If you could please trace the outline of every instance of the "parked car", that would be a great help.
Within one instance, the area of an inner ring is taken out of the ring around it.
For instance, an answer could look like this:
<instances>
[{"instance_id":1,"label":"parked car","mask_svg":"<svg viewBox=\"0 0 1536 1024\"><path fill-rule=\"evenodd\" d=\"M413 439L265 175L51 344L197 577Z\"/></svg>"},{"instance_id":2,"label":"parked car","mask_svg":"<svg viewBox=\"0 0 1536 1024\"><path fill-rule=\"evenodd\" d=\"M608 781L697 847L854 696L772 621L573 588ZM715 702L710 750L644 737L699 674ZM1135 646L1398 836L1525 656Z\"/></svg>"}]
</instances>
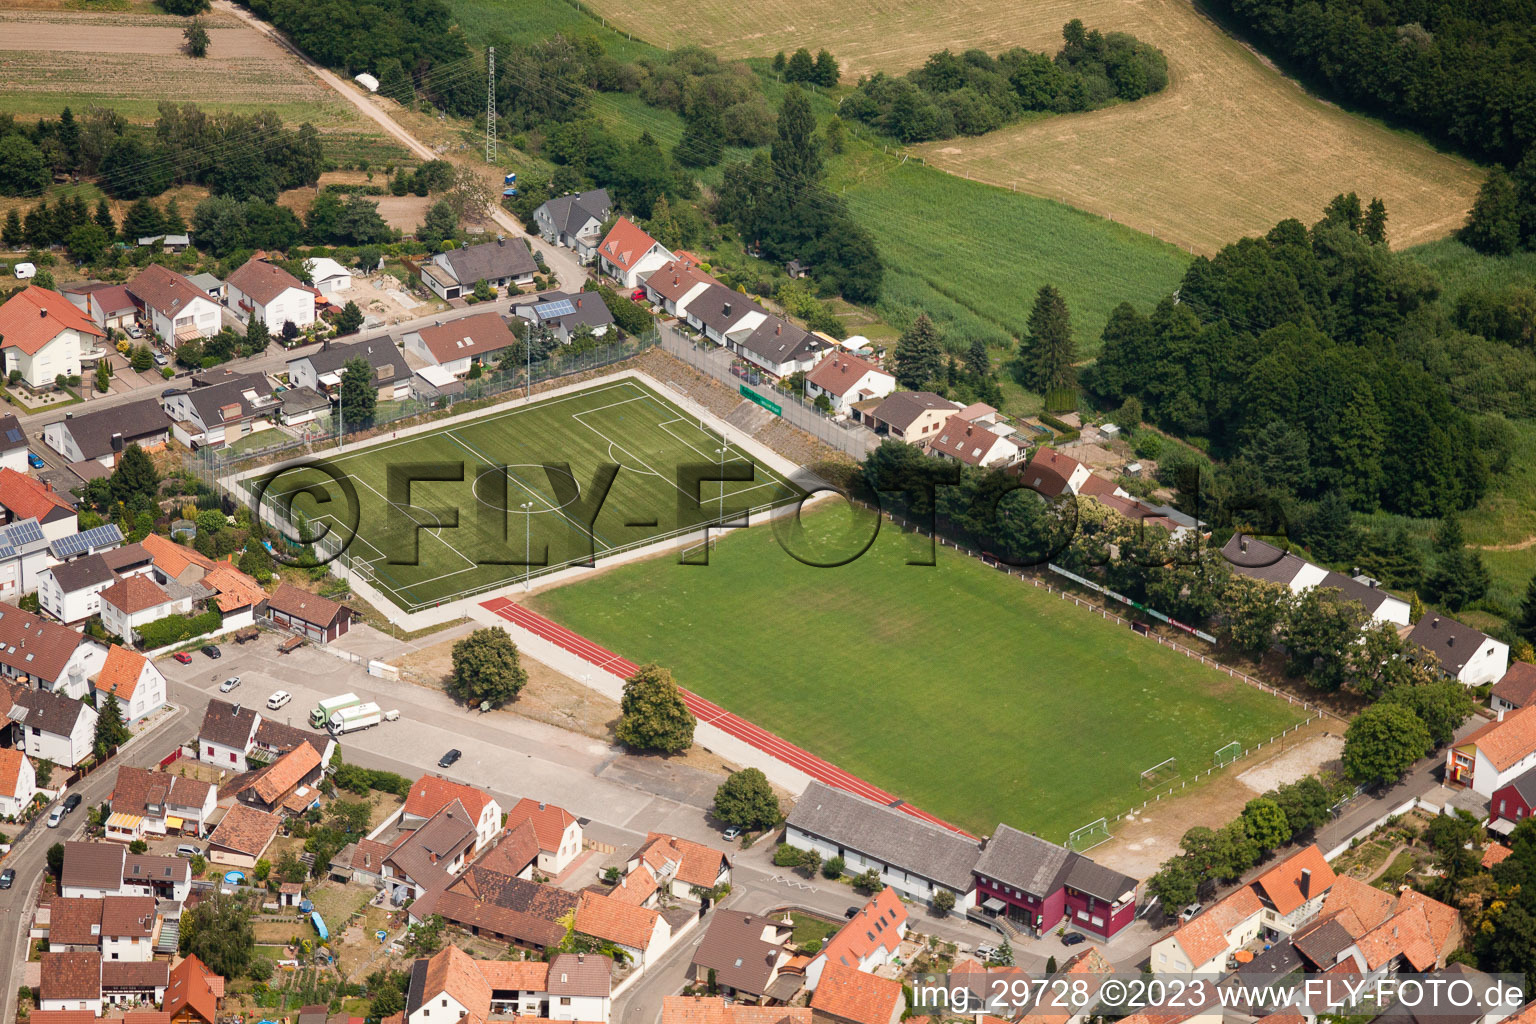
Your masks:
<instances>
[{"instance_id":1,"label":"parked car","mask_svg":"<svg viewBox=\"0 0 1536 1024\"><path fill-rule=\"evenodd\" d=\"M40 469L45 468L46 464L44 460L38 455L29 450L27 458L29 466L35 469Z\"/></svg>"},{"instance_id":2,"label":"parked car","mask_svg":"<svg viewBox=\"0 0 1536 1024\"><path fill-rule=\"evenodd\" d=\"M462 752L457 747L446 752L438 762L438 767L443 768L448 768L455 764L462 756Z\"/></svg>"},{"instance_id":3,"label":"parked car","mask_svg":"<svg viewBox=\"0 0 1536 1024\"><path fill-rule=\"evenodd\" d=\"M156 352L153 356L154 361L157 366L164 367L169 365L170 361L169 357L164 352Z\"/></svg>"},{"instance_id":4,"label":"parked car","mask_svg":"<svg viewBox=\"0 0 1536 1024\"><path fill-rule=\"evenodd\" d=\"M15 873L14 869L7 868L2 872L0 872L0 890L6 890L11 888L14 882L15 877Z\"/></svg>"},{"instance_id":5,"label":"parked car","mask_svg":"<svg viewBox=\"0 0 1536 1024\"><path fill-rule=\"evenodd\" d=\"M733 825L726 828L723 833L723 838L728 841L734 840L741 836L743 830L738 826Z\"/></svg>"},{"instance_id":6,"label":"parked car","mask_svg":"<svg viewBox=\"0 0 1536 1024\"><path fill-rule=\"evenodd\" d=\"M69 814L79 806L82 801L81 796L77 793L71 793L64 800L62 807L65 814Z\"/></svg>"},{"instance_id":7,"label":"parked car","mask_svg":"<svg viewBox=\"0 0 1536 1024\"><path fill-rule=\"evenodd\" d=\"M996 948L989 945L981 945L976 947L973 953L974 958L984 963L990 959L996 952Z\"/></svg>"},{"instance_id":8,"label":"parked car","mask_svg":"<svg viewBox=\"0 0 1536 1024\"><path fill-rule=\"evenodd\" d=\"M137 339L142 339L143 335L143 329L135 323L127 329L127 333L130 338Z\"/></svg>"},{"instance_id":9,"label":"parked car","mask_svg":"<svg viewBox=\"0 0 1536 1024\"><path fill-rule=\"evenodd\" d=\"M201 650L207 657L217 660L221 657L221 651L217 645L209 644L202 647Z\"/></svg>"},{"instance_id":10,"label":"parked car","mask_svg":"<svg viewBox=\"0 0 1536 1024\"><path fill-rule=\"evenodd\" d=\"M271 695L268 700L266 706L270 709L276 710L282 707L291 701L292 695L286 691L280 690Z\"/></svg>"},{"instance_id":11,"label":"parked car","mask_svg":"<svg viewBox=\"0 0 1536 1024\"><path fill-rule=\"evenodd\" d=\"M861 909L859 906L850 906L845 909L845 918L850 920L857 916Z\"/></svg>"},{"instance_id":12,"label":"parked car","mask_svg":"<svg viewBox=\"0 0 1536 1024\"><path fill-rule=\"evenodd\" d=\"M1199 914L1203 906L1197 902L1186 907L1180 915L1181 920L1185 922L1189 921Z\"/></svg>"},{"instance_id":13,"label":"parked car","mask_svg":"<svg viewBox=\"0 0 1536 1024\"><path fill-rule=\"evenodd\" d=\"M1086 941L1086 936L1080 932L1070 932L1062 937L1062 945L1066 946L1070 946L1082 943Z\"/></svg>"},{"instance_id":14,"label":"parked car","mask_svg":"<svg viewBox=\"0 0 1536 1024\"><path fill-rule=\"evenodd\" d=\"M183 651L181 652L176 652L173 656L174 660L182 664L190 664L192 660L192 657L190 653Z\"/></svg>"},{"instance_id":15,"label":"parked car","mask_svg":"<svg viewBox=\"0 0 1536 1024\"><path fill-rule=\"evenodd\" d=\"M241 677L235 676L227 679L221 683L219 688L220 692L225 693L230 692L241 685Z\"/></svg>"},{"instance_id":16,"label":"parked car","mask_svg":"<svg viewBox=\"0 0 1536 1024\"><path fill-rule=\"evenodd\" d=\"M51 812L47 821L47 828L51 829L59 827L62 822L65 813L62 807L55 807Z\"/></svg>"},{"instance_id":17,"label":"parked car","mask_svg":"<svg viewBox=\"0 0 1536 1024\"><path fill-rule=\"evenodd\" d=\"M631 301L638 302L644 300L646 297L646 290L643 288L637 288L632 291L630 297Z\"/></svg>"},{"instance_id":18,"label":"parked car","mask_svg":"<svg viewBox=\"0 0 1536 1024\"><path fill-rule=\"evenodd\" d=\"M190 858L202 855L202 851L197 846L190 844L179 844L176 850L176 855L179 856Z\"/></svg>"}]
</instances>

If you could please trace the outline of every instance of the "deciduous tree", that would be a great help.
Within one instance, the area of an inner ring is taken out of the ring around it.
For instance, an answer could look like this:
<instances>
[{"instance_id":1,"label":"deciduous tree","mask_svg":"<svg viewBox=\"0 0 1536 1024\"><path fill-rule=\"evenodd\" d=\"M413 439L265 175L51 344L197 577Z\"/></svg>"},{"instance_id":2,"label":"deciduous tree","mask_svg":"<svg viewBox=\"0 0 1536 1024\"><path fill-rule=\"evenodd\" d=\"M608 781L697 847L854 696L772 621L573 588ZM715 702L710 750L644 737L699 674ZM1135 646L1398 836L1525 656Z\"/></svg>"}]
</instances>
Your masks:
<instances>
[{"instance_id":1,"label":"deciduous tree","mask_svg":"<svg viewBox=\"0 0 1536 1024\"><path fill-rule=\"evenodd\" d=\"M243 974L254 952L255 939L250 912L243 900L230 895L215 892L182 914L179 951L184 955L195 955L215 973L227 977L237 977Z\"/></svg>"},{"instance_id":2,"label":"deciduous tree","mask_svg":"<svg viewBox=\"0 0 1536 1024\"><path fill-rule=\"evenodd\" d=\"M518 649L504 630L491 627L476 630L455 644L452 650L453 672L448 685L448 693L466 704L477 705L487 701L497 707L515 700L527 682L527 671L521 667Z\"/></svg>"},{"instance_id":3,"label":"deciduous tree","mask_svg":"<svg viewBox=\"0 0 1536 1024\"><path fill-rule=\"evenodd\" d=\"M779 802L763 772L756 768L747 768L733 773L717 789L714 799L714 814L720 821L748 829L768 828L777 823L781 816Z\"/></svg>"},{"instance_id":4,"label":"deciduous tree","mask_svg":"<svg viewBox=\"0 0 1536 1024\"><path fill-rule=\"evenodd\" d=\"M1405 775L1414 762L1431 748L1431 739L1425 726L1411 709L1400 704L1382 702L1369 707L1359 714L1346 730L1345 744L1342 757L1345 773L1351 780L1364 785L1376 785L1398 781Z\"/></svg>"},{"instance_id":5,"label":"deciduous tree","mask_svg":"<svg viewBox=\"0 0 1536 1024\"><path fill-rule=\"evenodd\" d=\"M686 750L692 743L696 719L683 702L669 671L654 664L647 664L625 681L621 703L621 718L615 729L615 736L621 743L635 750L675 754Z\"/></svg>"}]
</instances>

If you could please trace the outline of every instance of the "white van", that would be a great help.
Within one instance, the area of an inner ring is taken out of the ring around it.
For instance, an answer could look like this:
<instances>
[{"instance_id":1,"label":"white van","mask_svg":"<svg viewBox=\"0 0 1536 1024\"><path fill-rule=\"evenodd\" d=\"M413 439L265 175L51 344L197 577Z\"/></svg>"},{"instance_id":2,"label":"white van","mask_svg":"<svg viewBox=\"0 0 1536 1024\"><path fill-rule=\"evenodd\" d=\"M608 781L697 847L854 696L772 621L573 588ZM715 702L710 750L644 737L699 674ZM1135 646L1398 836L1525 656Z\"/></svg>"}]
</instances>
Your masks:
<instances>
[{"instance_id":1,"label":"white van","mask_svg":"<svg viewBox=\"0 0 1536 1024\"><path fill-rule=\"evenodd\" d=\"M36 268L34 264L30 262L21 262L14 265L14 277L20 280L32 279L36 274Z\"/></svg>"}]
</instances>

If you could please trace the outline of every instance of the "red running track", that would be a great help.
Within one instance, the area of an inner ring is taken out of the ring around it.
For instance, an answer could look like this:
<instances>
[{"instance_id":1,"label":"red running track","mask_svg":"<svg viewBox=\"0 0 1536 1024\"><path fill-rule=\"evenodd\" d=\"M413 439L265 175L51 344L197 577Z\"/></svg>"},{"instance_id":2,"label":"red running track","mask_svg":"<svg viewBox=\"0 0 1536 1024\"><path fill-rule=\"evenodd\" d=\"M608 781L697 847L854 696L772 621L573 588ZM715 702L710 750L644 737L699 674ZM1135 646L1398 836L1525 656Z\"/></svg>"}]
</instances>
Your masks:
<instances>
[{"instance_id":1,"label":"red running track","mask_svg":"<svg viewBox=\"0 0 1536 1024\"><path fill-rule=\"evenodd\" d=\"M714 726L825 784L848 791L883 805L893 805L913 816L965 835L964 831L924 811L751 723L686 689L678 687L686 706L701 721ZM622 679L635 674L639 666L544 617L503 597L481 603L483 607L517 626Z\"/></svg>"}]
</instances>

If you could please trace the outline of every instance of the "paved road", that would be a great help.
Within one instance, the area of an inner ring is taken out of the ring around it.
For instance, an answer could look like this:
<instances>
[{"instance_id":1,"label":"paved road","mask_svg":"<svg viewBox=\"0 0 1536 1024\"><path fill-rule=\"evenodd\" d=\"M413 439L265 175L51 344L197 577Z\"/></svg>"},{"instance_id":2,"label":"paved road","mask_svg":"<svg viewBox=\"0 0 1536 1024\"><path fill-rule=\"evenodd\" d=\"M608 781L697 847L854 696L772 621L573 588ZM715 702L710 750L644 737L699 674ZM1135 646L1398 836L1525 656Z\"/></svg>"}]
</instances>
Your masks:
<instances>
[{"instance_id":1,"label":"paved road","mask_svg":"<svg viewBox=\"0 0 1536 1024\"><path fill-rule=\"evenodd\" d=\"M63 841L85 826L88 808L97 806L109 796L116 777L116 768L108 765L69 791L82 797L81 805L58 830L45 828L45 818L40 816L35 827L16 842L3 864L16 871L16 883L12 889L0 893L0 919L12 933L10 952L0 952L0 1017L7 1021L15 1019L17 989L20 983L20 971L27 958L26 936L40 881L46 864L46 850L55 843ZM193 722L200 722L205 701L194 712L180 708L154 725L118 754L117 763L143 767L155 764L181 743Z\"/></svg>"}]
</instances>

